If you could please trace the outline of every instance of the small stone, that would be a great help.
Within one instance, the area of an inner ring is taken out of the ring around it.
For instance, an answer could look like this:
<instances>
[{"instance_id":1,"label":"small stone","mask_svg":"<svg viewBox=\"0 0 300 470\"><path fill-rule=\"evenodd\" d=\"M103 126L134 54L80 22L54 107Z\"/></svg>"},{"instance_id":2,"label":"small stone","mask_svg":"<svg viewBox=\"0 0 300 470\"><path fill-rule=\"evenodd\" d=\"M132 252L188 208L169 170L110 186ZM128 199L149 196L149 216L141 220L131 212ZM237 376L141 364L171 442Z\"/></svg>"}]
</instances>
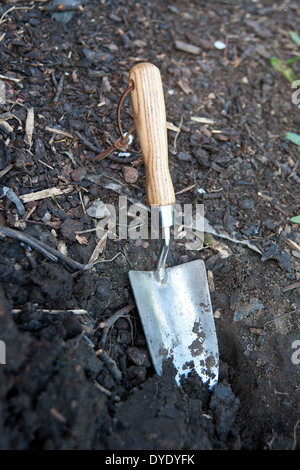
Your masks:
<instances>
[{"instance_id":1,"label":"small stone","mask_svg":"<svg viewBox=\"0 0 300 470\"><path fill-rule=\"evenodd\" d=\"M179 40L175 40L175 48L178 50L196 55L200 54L201 50L200 48L191 44L184 43L184 42Z\"/></svg>"},{"instance_id":2,"label":"small stone","mask_svg":"<svg viewBox=\"0 0 300 470\"><path fill-rule=\"evenodd\" d=\"M74 338L78 336L82 333L82 327L78 319L73 317L66 317L62 322L65 329L66 339L69 339Z\"/></svg>"},{"instance_id":3,"label":"small stone","mask_svg":"<svg viewBox=\"0 0 300 470\"><path fill-rule=\"evenodd\" d=\"M80 182L85 178L86 174L86 170L82 169L84 168L79 168L72 171L70 176L74 182Z\"/></svg>"},{"instance_id":4,"label":"small stone","mask_svg":"<svg viewBox=\"0 0 300 470\"><path fill-rule=\"evenodd\" d=\"M179 152L178 157L179 160L184 161L191 161L191 155L185 152Z\"/></svg>"},{"instance_id":5,"label":"small stone","mask_svg":"<svg viewBox=\"0 0 300 470\"><path fill-rule=\"evenodd\" d=\"M41 220L45 223L49 222L51 219L51 213L49 212L45 212L45 213L42 218Z\"/></svg>"},{"instance_id":6,"label":"small stone","mask_svg":"<svg viewBox=\"0 0 300 470\"><path fill-rule=\"evenodd\" d=\"M111 90L111 86L107 76L104 76L102 82L103 91L106 92L110 92Z\"/></svg>"},{"instance_id":7,"label":"small stone","mask_svg":"<svg viewBox=\"0 0 300 470\"><path fill-rule=\"evenodd\" d=\"M203 149L199 148L195 148L193 151L193 154L194 156L197 160L200 165L205 168L210 168L211 164L210 159L210 157L207 151Z\"/></svg>"},{"instance_id":8,"label":"small stone","mask_svg":"<svg viewBox=\"0 0 300 470\"><path fill-rule=\"evenodd\" d=\"M134 42L135 46L141 48L143 48L147 46L147 42L143 40L139 39L136 39Z\"/></svg>"},{"instance_id":9,"label":"small stone","mask_svg":"<svg viewBox=\"0 0 300 470\"><path fill-rule=\"evenodd\" d=\"M140 366L149 367L151 364L147 353L144 349L135 347L128 347L127 350L127 355L128 357L135 365Z\"/></svg>"},{"instance_id":10,"label":"small stone","mask_svg":"<svg viewBox=\"0 0 300 470\"><path fill-rule=\"evenodd\" d=\"M213 44L216 49L221 50L222 50L226 48L226 44L224 42L220 41L215 41L214 44Z\"/></svg>"},{"instance_id":11,"label":"small stone","mask_svg":"<svg viewBox=\"0 0 300 470\"><path fill-rule=\"evenodd\" d=\"M6 146L2 139L0 139L0 170L2 170L8 165L9 161L9 157Z\"/></svg>"},{"instance_id":12,"label":"small stone","mask_svg":"<svg viewBox=\"0 0 300 470\"><path fill-rule=\"evenodd\" d=\"M213 412L214 417L216 422L216 428L219 437L222 441L226 441L228 433L231 431L233 435L233 433L235 420L238 409L240 405L240 401L234 394L228 384L218 383L214 389L211 400L210 404L210 408Z\"/></svg>"},{"instance_id":13,"label":"small stone","mask_svg":"<svg viewBox=\"0 0 300 470\"><path fill-rule=\"evenodd\" d=\"M97 201L93 201L92 205L87 209L87 213L90 217L98 219L101 219L109 215L110 215L110 213L106 205L101 201L99 200L95 200Z\"/></svg>"},{"instance_id":14,"label":"small stone","mask_svg":"<svg viewBox=\"0 0 300 470\"><path fill-rule=\"evenodd\" d=\"M124 179L127 183L131 183L131 184L136 182L138 178L138 171L136 168L128 166L123 166L122 171Z\"/></svg>"},{"instance_id":15,"label":"small stone","mask_svg":"<svg viewBox=\"0 0 300 470\"><path fill-rule=\"evenodd\" d=\"M76 242L76 233L77 231L81 231L83 229L83 225L81 222L71 218L72 217L67 217L61 226L61 232L64 238L69 241Z\"/></svg>"},{"instance_id":16,"label":"small stone","mask_svg":"<svg viewBox=\"0 0 300 470\"><path fill-rule=\"evenodd\" d=\"M241 321L250 316L253 312L261 310L265 308L265 307L259 299L253 299L248 302L240 302L237 306L234 314L233 321Z\"/></svg>"},{"instance_id":17,"label":"small stone","mask_svg":"<svg viewBox=\"0 0 300 470\"><path fill-rule=\"evenodd\" d=\"M252 20L248 18L245 21L248 26L253 30L255 34L263 39L267 39L272 37L274 35L273 34L269 29L259 22L257 21Z\"/></svg>"}]
</instances>

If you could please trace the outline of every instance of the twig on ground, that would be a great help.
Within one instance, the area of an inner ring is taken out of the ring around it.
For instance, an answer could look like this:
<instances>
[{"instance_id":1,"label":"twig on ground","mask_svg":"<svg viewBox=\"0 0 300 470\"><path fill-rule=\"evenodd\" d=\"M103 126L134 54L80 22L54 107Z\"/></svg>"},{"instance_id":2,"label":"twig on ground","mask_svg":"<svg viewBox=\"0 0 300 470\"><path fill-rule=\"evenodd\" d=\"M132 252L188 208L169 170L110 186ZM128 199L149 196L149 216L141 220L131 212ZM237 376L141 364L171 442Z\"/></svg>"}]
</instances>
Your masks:
<instances>
[{"instance_id":1,"label":"twig on ground","mask_svg":"<svg viewBox=\"0 0 300 470\"><path fill-rule=\"evenodd\" d=\"M122 308L117 311L107 319L105 321L101 322L99 326L95 329L102 328L103 330L101 340L99 345L100 349L104 349L107 337L109 330L119 318L124 317L125 317L135 308L135 304L130 304Z\"/></svg>"},{"instance_id":2,"label":"twig on ground","mask_svg":"<svg viewBox=\"0 0 300 470\"><path fill-rule=\"evenodd\" d=\"M25 215L25 208L24 206L17 195L16 195L12 189L5 186L3 188L3 195L7 197L10 201L14 203L20 215L23 216Z\"/></svg>"},{"instance_id":3,"label":"twig on ground","mask_svg":"<svg viewBox=\"0 0 300 470\"><path fill-rule=\"evenodd\" d=\"M117 365L113 359L109 356L107 352L102 349L100 349L96 352L98 356L102 361L103 361L109 371L116 382L119 383L122 379L122 375Z\"/></svg>"},{"instance_id":4,"label":"twig on ground","mask_svg":"<svg viewBox=\"0 0 300 470\"><path fill-rule=\"evenodd\" d=\"M9 236L7 237L13 238L34 248L41 252L43 255L52 261L57 262L61 262L67 269L76 270L85 270L90 269L93 265L90 264L84 265L73 260L62 253L38 240L37 240L30 236L18 231L4 226L0 226L0 237Z\"/></svg>"},{"instance_id":5,"label":"twig on ground","mask_svg":"<svg viewBox=\"0 0 300 470\"><path fill-rule=\"evenodd\" d=\"M176 192L175 195L179 195L184 193L192 189L197 185L195 184L193 184L183 189Z\"/></svg>"},{"instance_id":6,"label":"twig on ground","mask_svg":"<svg viewBox=\"0 0 300 470\"><path fill-rule=\"evenodd\" d=\"M0 237L4 237L7 236L11 238L17 239L19 241L31 246L39 251L46 257L52 261L56 262L60 261L68 267L75 269L84 269L83 265L80 264L64 255L53 248L37 240L30 236L18 231L4 226L0 226Z\"/></svg>"},{"instance_id":7,"label":"twig on ground","mask_svg":"<svg viewBox=\"0 0 300 470\"><path fill-rule=\"evenodd\" d=\"M13 164L9 164L1 171L0 172L0 179L14 167L14 165Z\"/></svg>"},{"instance_id":8,"label":"twig on ground","mask_svg":"<svg viewBox=\"0 0 300 470\"><path fill-rule=\"evenodd\" d=\"M62 12L66 12L77 11L82 12L83 10L83 6L81 5L63 5L61 2L60 4L54 5L48 5L39 7L40 10L49 13Z\"/></svg>"},{"instance_id":9,"label":"twig on ground","mask_svg":"<svg viewBox=\"0 0 300 470\"><path fill-rule=\"evenodd\" d=\"M21 201L26 204L26 203L39 200L44 199L51 197L67 194L72 191L73 191L74 188L72 186L68 186L64 188L54 187L39 191L25 194L20 196Z\"/></svg>"},{"instance_id":10,"label":"twig on ground","mask_svg":"<svg viewBox=\"0 0 300 470\"><path fill-rule=\"evenodd\" d=\"M106 342L107 336L109 331L109 327L107 327L103 329L101 340L100 339L99 345L100 349L104 349ZM97 328L96 329L97 331Z\"/></svg>"},{"instance_id":11,"label":"twig on ground","mask_svg":"<svg viewBox=\"0 0 300 470\"><path fill-rule=\"evenodd\" d=\"M294 289L300 288L300 282L295 282L297 283L294 283L290 285L283 288L282 290L284 293L290 291Z\"/></svg>"},{"instance_id":12,"label":"twig on ground","mask_svg":"<svg viewBox=\"0 0 300 470\"><path fill-rule=\"evenodd\" d=\"M24 140L25 144L31 147L32 143L32 139L34 128L34 108L30 107L32 108L28 108L26 121L25 128L25 135Z\"/></svg>"},{"instance_id":13,"label":"twig on ground","mask_svg":"<svg viewBox=\"0 0 300 470\"><path fill-rule=\"evenodd\" d=\"M11 77L0 74L0 79L14 82L19 84L21 83L21 79L13 77Z\"/></svg>"},{"instance_id":14,"label":"twig on ground","mask_svg":"<svg viewBox=\"0 0 300 470\"><path fill-rule=\"evenodd\" d=\"M89 264L91 264L95 263L98 259L100 254L102 254L106 245L107 238L108 234L108 232L105 232L103 236L99 241L96 246L89 260Z\"/></svg>"},{"instance_id":15,"label":"twig on ground","mask_svg":"<svg viewBox=\"0 0 300 470\"><path fill-rule=\"evenodd\" d=\"M174 130L176 133L174 140L173 146L175 150L176 148L177 140L180 132L181 130L181 128L183 121L182 115L181 117L179 127L175 130L174 128ZM172 128L171 130L173 130Z\"/></svg>"},{"instance_id":16,"label":"twig on ground","mask_svg":"<svg viewBox=\"0 0 300 470\"><path fill-rule=\"evenodd\" d=\"M106 157L113 161L118 163L122 163L126 164L132 162L136 160L140 157L139 153L132 156L126 157L119 157L115 155L108 154ZM97 153L102 152L102 149L98 146L97 146L90 142L87 138L83 136L80 132L76 131L75 134L79 139L88 149ZM86 160L89 161L89 159L92 163L97 157L92 157L91 159L87 158Z\"/></svg>"},{"instance_id":17,"label":"twig on ground","mask_svg":"<svg viewBox=\"0 0 300 470\"><path fill-rule=\"evenodd\" d=\"M58 85L58 83L55 76L54 72L51 73L51 78L53 83L55 87L56 89Z\"/></svg>"},{"instance_id":18,"label":"twig on ground","mask_svg":"<svg viewBox=\"0 0 300 470\"><path fill-rule=\"evenodd\" d=\"M100 385L95 379L94 384L98 390L105 394L106 396L110 398L112 397L114 401L118 402L120 401L120 397L117 395L113 395L113 393L109 390L105 388L105 387L101 385Z\"/></svg>"},{"instance_id":19,"label":"twig on ground","mask_svg":"<svg viewBox=\"0 0 300 470\"><path fill-rule=\"evenodd\" d=\"M7 10L3 13L0 19L0 25L1 25L8 20L4 19L6 15L7 15L11 12L18 9L23 10L30 10L34 8L34 5L30 6L32 7L21 7L13 6Z\"/></svg>"},{"instance_id":20,"label":"twig on ground","mask_svg":"<svg viewBox=\"0 0 300 470\"><path fill-rule=\"evenodd\" d=\"M122 308L117 311L112 315L104 321L100 323L99 327L102 328L110 328L120 317L128 315L135 307L135 305L134 304L130 304Z\"/></svg>"},{"instance_id":21,"label":"twig on ground","mask_svg":"<svg viewBox=\"0 0 300 470\"><path fill-rule=\"evenodd\" d=\"M289 213L282 208L278 205L276 200L273 198L264 194L259 191L257 194L259 197L265 200L270 203L270 205L281 213L286 217L289 217Z\"/></svg>"},{"instance_id":22,"label":"twig on ground","mask_svg":"<svg viewBox=\"0 0 300 470\"><path fill-rule=\"evenodd\" d=\"M52 128L47 126L46 128L45 126L45 130L51 132L55 134L58 134L69 138L72 139L74 138L73 135L65 131L58 129Z\"/></svg>"},{"instance_id":23,"label":"twig on ground","mask_svg":"<svg viewBox=\"0 0 300 470\"><path fill-rule=\"evenodd\" d=\"M290 244L290 246L292 249L300 252L300 245L295 242L292 240L288 238L287 237L286 242L289 246Z\"/></svg>"},{"instance_id":24,"label":"twig on ground","mask_svg":"<svg viewBox=\"0 0 300 470\"><path fill-rule=\"evenodd\" d=\"M282 318L286 316L291 315L295 313L299 312L299 309L295 309L295 310L287 312L282 314L277 317L267 321L262 325L262 328L265 328L266 325L273 323Z\"/></svg>"},{"instance_id":25,"label":"twig on ground","mask_svg":"<svg viewBox=\"0 0 300 470\"><path fill-rule=\"evenodd\" d=\"M51 408L49 409L51 410L49 410L53 417L57 419L60 422L64 424L68 423L67 422L67 419L57 410L53 407Z\"/></svg>"},{"instance_id":26,"label":"twig on ground","mask_svg":"<svg viewBox=\"0 0 300 470\"><path fill-rule=\"evenodd\" d=\"M75 134L84 145L89 149L95 152L99 152L100 151L100 147L96 146L93 144L85 137L78 131L75 131Z\"/></svg>"}]
</instances>

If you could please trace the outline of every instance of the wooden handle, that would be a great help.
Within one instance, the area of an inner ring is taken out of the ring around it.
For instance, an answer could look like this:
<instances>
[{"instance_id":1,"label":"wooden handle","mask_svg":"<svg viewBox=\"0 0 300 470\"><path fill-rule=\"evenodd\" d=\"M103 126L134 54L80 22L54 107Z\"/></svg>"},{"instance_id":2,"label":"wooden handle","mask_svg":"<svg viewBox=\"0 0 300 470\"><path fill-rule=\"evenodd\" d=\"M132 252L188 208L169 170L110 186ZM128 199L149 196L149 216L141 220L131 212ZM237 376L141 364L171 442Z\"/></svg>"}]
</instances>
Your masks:
<instances>
[{"instance_id":1,"label":"wooden handle","mask_svg":"<svg viewBox=\"0 0 300 470\"><path fill-rule=\"evenodd\" d=\"M148 204L161 206L170 205L175 203L175 196L173 186L168 167L168 146L166 120L166 112L160 71L157 67L149 63L139 63L132 68L129 73L129 84L135 86L131 93L131 99L138 138L144 162L146 173L146 188Z\"/></svg>"}]
</instances>

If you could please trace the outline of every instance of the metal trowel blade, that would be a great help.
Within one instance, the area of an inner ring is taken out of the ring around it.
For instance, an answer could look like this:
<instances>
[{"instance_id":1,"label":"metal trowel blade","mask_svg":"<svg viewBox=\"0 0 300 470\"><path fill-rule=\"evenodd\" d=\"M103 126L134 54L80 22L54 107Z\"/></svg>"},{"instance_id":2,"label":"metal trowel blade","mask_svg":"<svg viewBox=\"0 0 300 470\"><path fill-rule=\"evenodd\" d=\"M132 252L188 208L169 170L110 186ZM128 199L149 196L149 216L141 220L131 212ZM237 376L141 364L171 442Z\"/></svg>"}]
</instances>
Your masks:
<instances>
[{"instance_id":1,"label":"metal trowel blade","mask_svg":"<svg viewBox=\"0 0 300 470\"><path fill-rule=\"evenodd\" d=\"M188 376L193 370L199 375L203 383L207 383L211 390L218 381L219 358L217 338L212 310L205 265L202 260L196 260L188 263L166 269L166 282L162 285L157 279L157 272L133 271L129 272L130 281L148 345L154 367L158 375L162 374L164 360L171 358L177 372L175 379L179 385L182 378Z\"/></svg>"}]
</instances>

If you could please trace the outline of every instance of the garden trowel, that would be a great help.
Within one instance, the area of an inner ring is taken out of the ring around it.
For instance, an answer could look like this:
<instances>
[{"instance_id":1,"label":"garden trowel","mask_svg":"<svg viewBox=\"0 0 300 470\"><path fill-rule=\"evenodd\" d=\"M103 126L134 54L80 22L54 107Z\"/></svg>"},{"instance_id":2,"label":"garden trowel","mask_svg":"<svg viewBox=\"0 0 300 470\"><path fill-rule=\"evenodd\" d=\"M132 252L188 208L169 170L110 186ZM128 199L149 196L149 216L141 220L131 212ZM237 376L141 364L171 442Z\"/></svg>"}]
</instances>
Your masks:
<instances>
[{"instance_id":1,"label":"garden trowel","mask_svg":"<svg viewBox=\"0 0 300 470\"><path fill-rule=\"evenodd\" d=\"M177 372L175 378L178 384L193 371L199 375L203 383L207 383L211 390L218 380L218 345L205 266L201 259L172 267L166 267L166 261L169 249L171 228L174 223L174 212L175 196L168 166L167 122L161 77L159 69L150 63L139 63L130 70L129 81L132 88L131 99L136 129L145 167L147 199L149 206L158 208L162 235L162 243L157 268L153 271L130 271L129 276L135 299L145 334L154 367L159 376L163 374L165 360L171 361Z\"/></svg>"}]
</instances>

